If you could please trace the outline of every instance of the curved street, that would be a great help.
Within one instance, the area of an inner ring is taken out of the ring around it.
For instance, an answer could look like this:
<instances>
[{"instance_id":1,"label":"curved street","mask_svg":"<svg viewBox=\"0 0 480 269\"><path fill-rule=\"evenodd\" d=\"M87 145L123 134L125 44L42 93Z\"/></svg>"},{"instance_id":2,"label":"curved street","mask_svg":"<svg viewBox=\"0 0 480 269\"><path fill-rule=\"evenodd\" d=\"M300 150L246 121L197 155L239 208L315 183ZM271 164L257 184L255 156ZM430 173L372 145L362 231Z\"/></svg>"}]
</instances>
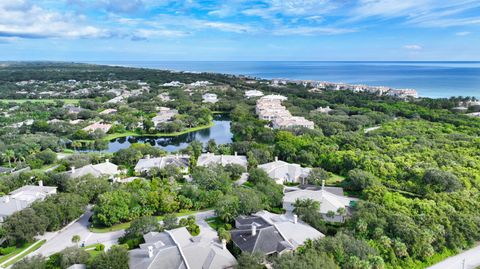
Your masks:
<instances>
[{"instance_id":1,"label":"curved street","mask_svg":"<svg viewBox=\"0 0 480 269\"><path fill-rule=\"evenodd\" d=\"M480 245L478 245L473 248L463 252L459 254L448 258L443 261L436 264L426 269L472 269L480 267Z\"/></svg>"}]
</instances>

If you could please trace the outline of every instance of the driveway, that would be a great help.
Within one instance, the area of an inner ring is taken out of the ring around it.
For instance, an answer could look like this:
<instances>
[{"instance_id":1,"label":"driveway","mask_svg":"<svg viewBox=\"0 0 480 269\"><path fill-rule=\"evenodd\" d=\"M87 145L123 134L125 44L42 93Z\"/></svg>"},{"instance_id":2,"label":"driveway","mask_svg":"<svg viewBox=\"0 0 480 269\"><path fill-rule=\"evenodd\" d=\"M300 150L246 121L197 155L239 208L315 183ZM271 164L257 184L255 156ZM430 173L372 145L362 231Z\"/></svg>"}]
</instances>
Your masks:
<instances>
[{"instance_id":1,"label":"driveway","mask_svg":"<svg viewBox=\"0 0 480 269\"><path fill-rule=\"evenodd\" d=\"M447 269L445 268L452 269L472 269L476 268L480 266L480 244L478 246L454 256L448 258L443 261L436 264L426 269Z\"/></svg>"},{"instance_id":2,"label":"driveway","mask_svg":"<svg viewBox=\"0 0 480 269\"><path fill-rule=\"evenodd\" d=\"M92 216L93 212L89 210L77 221L69 226L58 232L48 233L38 239L46 239L47 241L43 246L31 254L29 255L36 255L40 254L44 256L48 256L58 252L67 247L77 245L71 242L72 237L75 235L79 235L81 239L79 244L84 243L86 246L98 243L104 244L107 248L116 243L119 238L124 234L124 230L105 233L93 233L88 229L89 225L88 219Z\"/></svg>"}]
</instances>

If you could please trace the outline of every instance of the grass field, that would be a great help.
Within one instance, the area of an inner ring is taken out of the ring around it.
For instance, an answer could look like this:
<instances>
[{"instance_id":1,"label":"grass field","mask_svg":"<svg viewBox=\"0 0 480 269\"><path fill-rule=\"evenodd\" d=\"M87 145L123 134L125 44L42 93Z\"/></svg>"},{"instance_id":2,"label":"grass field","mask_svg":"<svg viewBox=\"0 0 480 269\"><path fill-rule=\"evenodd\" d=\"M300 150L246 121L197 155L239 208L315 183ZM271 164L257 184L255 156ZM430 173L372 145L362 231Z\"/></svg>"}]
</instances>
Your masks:
<instances>
[{"instance_id":1,"label":"grass field","mask_svg":"<svg viewBox=\"0 0 480 269\"><path fill-rule=\"evenodd\" d=\"M109 134L103 138L104 140L109 141L118 138L130 136L141 136L162 137L168 137L177 136L196 131L210 128L211 127L215 125L212 121L210 124L195 127L186 129L184 131L171 133L166 133L146 134L142 134L130 131L122 133L117 133Z\"/></svg>"},{"instance_id":2,"label":"grass field","mask_svg":"<svg viewBox=\"0 0 480 269\"><path fill-rule=\"evenodd\" d=\"M19 103L19 104L28 102L39 103L55 103L55 101L62 101L66 103L67 104L75 104L79 103L80 99L0 99L0 102L8 102Z\"/></svg>"}]
</instances>

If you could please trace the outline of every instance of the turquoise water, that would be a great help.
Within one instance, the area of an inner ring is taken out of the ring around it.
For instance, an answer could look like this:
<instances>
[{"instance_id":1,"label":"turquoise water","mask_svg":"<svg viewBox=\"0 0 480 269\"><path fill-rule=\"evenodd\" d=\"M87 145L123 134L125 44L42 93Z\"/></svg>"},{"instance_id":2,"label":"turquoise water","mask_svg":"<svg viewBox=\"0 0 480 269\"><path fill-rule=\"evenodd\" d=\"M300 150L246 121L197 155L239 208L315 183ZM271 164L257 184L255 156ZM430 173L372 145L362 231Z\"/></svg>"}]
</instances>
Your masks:
<instances>
[{"instance_id":1,"label":"turquoise water","mask_svg":"<svg viewBox=\"0 0 480 269\"><path fill-rule=\"evenodd\" d=\"M434 98L456 96L474 96L480 99L480 62L346 62L288 61L284 62L278 61L265 62L259 61L223 62L157 61L122 62L94 62L100 64L106 64L183 71L212 72L241 75L245 75L268 79L275 78L320 80L332 82L339 82L377 86L387 86L397 88L415 88L421 96Z\"/></svg>"}]
</instances>

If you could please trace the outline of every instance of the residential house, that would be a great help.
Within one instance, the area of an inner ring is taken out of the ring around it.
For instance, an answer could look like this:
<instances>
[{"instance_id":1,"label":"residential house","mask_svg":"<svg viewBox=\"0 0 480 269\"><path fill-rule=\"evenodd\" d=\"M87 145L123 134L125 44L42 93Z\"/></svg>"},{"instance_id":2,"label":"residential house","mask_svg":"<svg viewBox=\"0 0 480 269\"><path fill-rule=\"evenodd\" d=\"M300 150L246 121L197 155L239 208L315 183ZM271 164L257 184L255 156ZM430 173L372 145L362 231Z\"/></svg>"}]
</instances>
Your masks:
<instances>
[{"instance_id":1,"label":"residential house","mask_svg":"<svg viewBox=\"0 0 480 269\"><path fill-rule=\"evenodd\" d=\"M6 195L0 198L0 223L4 221L7 217L18 211L22 210L30 206L34 202L38 200L44 200L48 196L56 193L57 187L53 187L43 186L43 182L39 181L39 186L27 185L13 191Z\"/></svg>"},{"instance_id":2,"label":"residential house","mask_svg":"<svg viewBox=\"0 0 480 269\"><path fill-rule=\"evenodd\" d=\"M247 98L251 98L260 97L264 95L263 92L262 92L258 90L249 90L245 91L245 97Z\"/></svg>"},{"instance_id":3,"label":"residential house","mask_svg":"<svg viewBox=\"0 0 480 269\"><path fill-rule=\"evenodd\" d=\"M119 171L118 166L112 163L107 159L105 162L93 165L91 164L82 167L77 169L75 167L71 167L71 169L68 173L71 178L77 178L82 177L88 175L90 175L94 177L101 177L106 176L110 178L110 179L114 179L119 173L120 175L120 169Z\"/></svg>"},{"instance_id":4,"label":"residential house","mask_svg":"<svg viewBox=\"0 0 480 269\"><path fill-rule=\"evenodd\" d=\"M234 155L216 155L212 153L208 153L202 154L199 157L197 161L197 166L208 166L214 164L218 164L224 166L228 165L229 164L236 164L241 166L247 168L248 164L246 156L239 155L238 156L236 151Z\"/></svg>"},{"instance_id":5,"label":"residential house","mask_svg":"<svg viewBox=\"0 0 480 269\"><path fill-rule=\"evenodd\" d=\"M136 173L148 172L153 168L157 168L161 169L166 167L167 165L171 165L176 166L184 173L188 173L188 170L190 162L190 156L186 155L180 155L169 155L161 157L152 158L148 155L144 158L139 160L136 165L134 169Z\"/></svg>"},{"instance_id":6,"label":"residential house","mask_svg":"<svg viewBox=\"0 0 480 269\"><path fill-rule=\"evenodd\" d=\"M283 200L283 208L288 212L292 212L294 208L293 204L298 200L302 200L311 199L320 203L320 207L319 211L326 221L335 222L344 222L345 218L351 214L351 207L359 200L356 198L348 197L344 196L343 189L335 187L325 187L324 184L320 190L301 189L285 192ZM337 211L341 208L345 209L344 214L341 214ZM333 217L328 217L329 213L333 213Z\"/></svg>"},{"instance_id":7,"label":"residential house","mask_svg":"<svg viewBox=\"0 0 480 269\"><path fill-rule=\"evenodd\" d=\"M105 124L98 122L96 122L82 129L87 132L93 132L97 130L99 130L105 133L106 133L111 129L112 125L110 124Z\"/></svg>"},{"instance_id":8,"label":"residential house","mask_svg":"<svg viewBox=\"0 0 480 269\"><path fill-rule=\"evenodd\" d=\"M211 93L207 93L203 95L202 96L203 102L206 103L214 103L218 102L218 98L216 94Z\"/></svg>"},{"instance_id":9,"label":"residential house","mask_svg":"<svg viewBox=\"0 0 480 269\"><path fill-rule=\"evenodd\" d=\"M152 122L153 122L155 126L157 126L162 123L165 123L171 121L177 114L178 116L178 110L174 109L171 109L167 107L160 107L159 110L160 110L155 117L152 118Z\"/></svg>"},{"instance_id":10,"label":"residential house","mask_svg":"<svg viewBox=\"0 0 480 269\"><path fill-rule=\"evenodd\" d=\"M305 242L310 239L312 240L324 237L324 235L307 224L300 221L296 215L291 216L274 214L266 211L262 211L250 216L241 216L235 219L235 229L230 232L233 243L237 247L243 252L253 253L258 252L266 255L277 254L281 254L295 250Z\"/></svg>"},{"instance_id":11,"label":"residential house","mask_svg":"<svg viewBox=\"0 0 480 269\"><path fill-rule=\"evenodd\" d=\"M227 250L225 242L219 243L207 237L199 236L193 238L184 226L176 229L160 233L156 232L151 232L143 235L145 243L141 244L140 248L131 250L129 254L130 257L129 262L129 268L142 269L152 268L159 269L217 269L232 268L236 265L236 261L233 255Z\"/></svg>"},{"instance_id":12,"label":"residential house","mask_svg":"<svg viewBox=\"0 0 480 269\"><path fill-rule=\"evenodd\" d=\"M277 184L283 184L284 182L293 183L301 183L307 177L311 170L310 168L304 168L297 164L291 164L283 161L279 161L277 157L275 157L275 160L276 161L259 165L257 167L263 170L273 179L274 179Z\"/></svg>"}]
</instances>

